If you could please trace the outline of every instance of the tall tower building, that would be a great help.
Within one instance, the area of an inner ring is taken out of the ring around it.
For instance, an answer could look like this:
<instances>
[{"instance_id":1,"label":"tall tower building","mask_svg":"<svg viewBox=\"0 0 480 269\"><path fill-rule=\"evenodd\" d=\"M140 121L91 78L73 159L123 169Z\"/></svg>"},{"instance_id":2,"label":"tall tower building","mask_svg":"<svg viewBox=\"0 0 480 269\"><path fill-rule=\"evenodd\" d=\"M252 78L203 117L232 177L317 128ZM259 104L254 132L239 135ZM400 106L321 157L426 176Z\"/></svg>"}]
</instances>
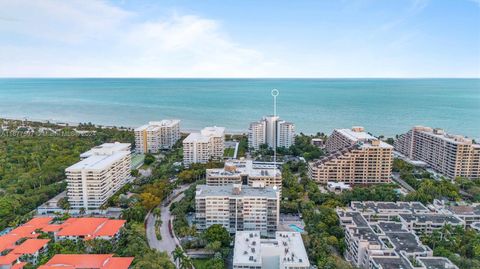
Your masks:
<instances>
[{"instance_id":1,"label":"tall tower building","mask_svg":"<svg viewBox=\"0 0 480 269\"><path fill-rule=\"evenodd\" d=\"M294 144L295 138L295 127L293 123L282 120L277 116L266 116L259 121L251 123L249 128L248 137L249 143L249 147L258 150L262 144L267 144L270 148L277 147L285 147L287 148Z\"/></svg>"}]
</instances>

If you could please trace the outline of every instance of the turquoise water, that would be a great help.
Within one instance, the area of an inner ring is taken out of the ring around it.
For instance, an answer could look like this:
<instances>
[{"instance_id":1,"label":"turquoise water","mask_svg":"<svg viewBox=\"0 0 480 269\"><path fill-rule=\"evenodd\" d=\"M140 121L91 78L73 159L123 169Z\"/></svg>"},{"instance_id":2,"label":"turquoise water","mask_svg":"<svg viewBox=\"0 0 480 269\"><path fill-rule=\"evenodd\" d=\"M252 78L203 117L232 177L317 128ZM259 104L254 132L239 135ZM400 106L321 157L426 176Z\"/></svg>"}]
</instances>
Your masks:
<instances>
[{"instance_id":1,"label":"turquoise water","mask_svg":"<svg viewBox=\"0 0 480 269\"><path fill-rule=\"evenodd\" d=\"M480 79L0 79L0 117L40 119L73 122L89 122L108 125L137 126L149 121L167 118L181 118L183 129L198 129L210 125L224 126L231 132L246 131L250 122L272 113L272 98L269 93L273 87L279 89L278 114L284 119L295 122L298 131L306 133L329 132L335 128L347 128L353 125L362 125L372 134L389 136L405 132L414 125L425 125L444 128L449 132L462 134L476 138L480 138Z\"/></svg>"},{"instance_id":2,"label":"turquoise water","mask_svg":"<svg viewBox=\"0 0 480 269\"><path fill-rule=\"evenodd\" d=\"M294 224L290 224L289 226L292 230L296 232L303 233L304 231L305 230L301 228Z\"/></svg>"}]
</instances>

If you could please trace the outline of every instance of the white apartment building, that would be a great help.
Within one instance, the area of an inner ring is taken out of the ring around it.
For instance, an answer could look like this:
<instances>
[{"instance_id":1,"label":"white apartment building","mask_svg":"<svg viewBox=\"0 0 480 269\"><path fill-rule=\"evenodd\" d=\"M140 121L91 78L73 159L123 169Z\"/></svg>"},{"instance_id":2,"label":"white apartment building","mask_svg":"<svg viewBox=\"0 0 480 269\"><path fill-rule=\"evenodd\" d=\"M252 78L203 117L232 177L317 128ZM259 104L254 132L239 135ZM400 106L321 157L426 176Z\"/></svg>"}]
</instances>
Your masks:
<instances>
[{"instance_id":1,"label":"white apartment building","mask_svg":"<svg viewBox=\"0 0 480 269\"><path fill-rule=\"evenodd\" d=\"M212 186L220 186L234 184L242 184L256 187L263 186L277 187L280 191L282 186L282 172L272 164L260 163L253 162L252 160L232 160L225 163L224 168L206 169L206 184Z\"/></svg>"},{"instance_id":2,"label":"white apartment building","mask_svg":"<svg viewBox=\"0 0 480 269\"><path fill-rule=\"evenodd\" d=\"M215 224L219 224L226 228L230 233L234 233L238 231L260 231L261 235L272 236L277 229L279 221L280 201L280 192L274 187L270 187L258 188L236 184L231 185L219 186L197 185L195 200L196 215L195 217L197 228L202 231Z\"/></svg>"},{"instance_id":3,"label":"white apartment building","mask_svg":"<svg viewBox=\"0 0 480 269\"><path fill-rule=\"evenodd\" d=\"M225 127L218 127L207 127L202 129L200 133L192 133L187 136L183 141L183 155L184 165L187 166L193 163L207 163L211 159L217 158L221 158L224 154L225 132Z\"/></svg>"},{"instance_id":4,"label":"white apartment building","mask_svg":"<svg viewBox=\"0 0 480 269\"><path fill-rule=\"evenodd\" d=\"M180 130L180 120L172 119L157 121L152 121L145 125L139 127L134 130L135 135L135 139L136 151L143 154L148 153L157 153L163 149L171 149L174 145L181 137Z\"/></svg>"},{"instance_id":5,"label":"white apartment building","mask_svg":"<svg viewBox=\"0 0 480 269\"><path fill-rule=\"evenodd\" d=\"M335 129L325 144L329 154L322 158L309 163L309 175L311 179L323 184L330 182L342 182L353 185L366 184L388 183L391 182L391 174L393 162L393 147L386 143L377 139L364 131L363 127L354 127L351 129Z\"/></svg>"},{"instance_id":6,"label":"white apartment building","mask_svg":"<svg viewBox=\"0 0 480 269\"><path fill-rule=\"evenodd\" d=\"M435 218L443 218L440 228L447 224L458 225L459 219L449 219L450 216L446 216L432 212L420 203L416 202L410 203L402 202L398 203L384 202L352 202L351 208L343 209L337 208L337 214L345 231L346 251L345 256L354 266L365 269L389 269L393 268L412 269L416 268L421 269L459 269L447 258L433 256L433 251L427 246L423 245L418 236L424 232L410 227L403 221L405 216L414 216L418 214L427 214ZM455 221L450 224L450 220Z\"/></svg>"},{"instance_id":7,"label":"white apartment building","mask_svg":"<svg viewBox=\"0 0 480 269\"><path fill-rule=\"evenodd\" d=\"M262 144L267 144L270 148L277 147L285 147L287 148L294 144L295 138L295 127L293 123L280 120L278 116L266 116L259 121L251 123L249 128L248 139L249 143L249 147L258 150Z\"/></svg>"},{"instance_id":8,"label":"white apartment building","mask_svg":"<svg viewBox=\"0 0 480 269\"><path fill-rule=\"evenodd\" d=\"M473 140L459 135L451 135L446 133L441 129L433 129L429 127L419 126L415 126L408 132L402 135L396 140L394 145L396 150L412 160L425 162L432 168L442 174L452 179L457 177L476 178L480 178L480 144L473 143Z\"/></svg>"},{"instance_id":9,"label":"white apartment building","mask_svg":"<svg viewBox=\"0 0 480 269\"><path fill-rule=\"evenodd\" d=\"M72 209L97 209L103 205L107 200L110 197L131 179L131 155L129 143L106 143L96 147L80 155L81 161L65 169L67 180L67 196Z\"/></svg>"},{"instance_id":10,"label":"white apartment building","mask_svg":"<svg viewBox=\"0 0 480 269\"><path fill-rule=\"evenodd\" d=\"M305 247L300 233L296 232L276 232L274 239L264 239L260 238L260 232L256 231L238 231L235 236L235 240L233 260L233 269L276 269L280 268L285 269L309 269L310 265Z\"/></svg>"}]
</instances>

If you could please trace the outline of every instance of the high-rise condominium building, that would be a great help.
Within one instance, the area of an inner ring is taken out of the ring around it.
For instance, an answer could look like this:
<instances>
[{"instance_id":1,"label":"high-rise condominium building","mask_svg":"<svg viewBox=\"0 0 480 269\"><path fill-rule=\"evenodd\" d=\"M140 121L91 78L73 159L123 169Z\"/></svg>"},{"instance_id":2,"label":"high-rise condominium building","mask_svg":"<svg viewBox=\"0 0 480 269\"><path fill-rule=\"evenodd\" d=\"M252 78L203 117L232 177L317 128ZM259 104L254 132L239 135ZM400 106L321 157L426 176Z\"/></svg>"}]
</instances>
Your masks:
<instances>
[{"instance_id":1,"label":"high-rise condominium building","mask_svg":"<svg viewBox=\"0 0 480 269\"><path fill-rule=\"evenodd\" d=\"M258 231L245 231L241 232L237 232L235 236L235 242L233 260L233 269L276 269L280 268L285 269L309 269L310 265L305 247L300 233L296 232L276 232L273 239L262 239Z\"/></svg>"},{"instance_id":2,"label":"high-rise condominium building","mask_svg":"<svg viewBox=\"0 0 480 269\"><path fill-rule=\"evenodd\" d=\"M270 187L258 188L237 184L232 185L218 186L198 185L196 191L195 202L197 229L204 230L212 225L217 224L222 225L231 233L238 231L260 231L261 235L272 236L277 229L279 220L280 200L280 193L276 187Z\"/></svg>"},{"instance_id":3,"label":"high-rise condominium building","mask_svg":"<svg viewBox=\"0 0 480 269\"><path fill-rule=\"evenodd\" d=\"M354 127L351 129L336 129L328 139L326 143L326 148L328 151L328 155L318 160L313 161L309 163L309 175L311 179L326 185L328 181L343 182L354 185L359 184L364 184L387 183L391 181L391 173L393 161L393 147L385 142L381 141L365 132L363 127Z\"/></svg>"},{"instance_id":4,"label":"high-rise condominium building","mask_svg":"<svg viewBox=\"0 0 480 269\"><path fill-rule=\"evenodd\" d=\"M200 133L192 133L183 140L183 154L184 165L188 166L193 163L207 163L210 159L215 158L220 158L224 155L225 132L225 127L214 127L207 127L202 129Z\"/></svg>"},{"instance_id":5,"label":"high-rise condominium building","mask_svg":"<svg viewBox=\"0 0 480 269\"><path fill-rule=\"evenodd\" d=\"M440 129L433 129L429 127L415 126L407 133L402 135L396 140L394 145L396 150L413 160L423 161L428 164L432 168L448 177L453 179L457 177L476 178L480 178L480 145L473 143L472 139L457 135L451 135L446 133Z\"/></svg>"},{"instance_id":6,"label":"high-rise condominium building","mask_svg":"<svg viewBox=\"0 0 480 269\"><path fill-rule=\"evenodd\" d=\"M294 144L295 136L295 127L293 123L280 120L278 116L265 116L262 120L250 123L249 131L248 135L249 147L253 148L257 151L260 147L260 145L267 144L270 148L277 147L285 147L287 148Z\"/></svg>"},{"instance_id":7,"label":"high-rise condominium building","mask_svg":"<svg viewBox=\"0 0 480 269\"><path fill-rule=\"evenodd\" d=\"M254 162L251 160L232 160L225 163L224 168L206 169L206 184L212 186L220 186L234 184L242 184L256 187L269 186L271 187L276 186L280 191L282 186L282 175L280 169L275 169L274 164L259 162Z\"/></svg>"},{"instance_id":8,"label":"high-rise condominium building","mask_svg":"<svg viewBox=\"0 0 480 269\"><path fill-rule=\"evenodd\" d=\"M131 179L131 155L129 143L106 143L96 147L80 155L81 161L65 169L67 180L67 194L69 203L73 209L97 209L103 205L107 200L110 197L126 183Z\"/></svg>"},{"instance_id":9,"label":"high-rise condominium building","mask_svg":"<svg viewBox=\"0 0 480 269\"><path fill-rule=\"evenodd\" d=\"M147 124L139 127L134 130L135 134L136 151L143 154L148 153L156 153L163 149L171 149L176 142L180 139L180 120L170 119L171 120L153 121Z\"/></svg>"}]
</instances>

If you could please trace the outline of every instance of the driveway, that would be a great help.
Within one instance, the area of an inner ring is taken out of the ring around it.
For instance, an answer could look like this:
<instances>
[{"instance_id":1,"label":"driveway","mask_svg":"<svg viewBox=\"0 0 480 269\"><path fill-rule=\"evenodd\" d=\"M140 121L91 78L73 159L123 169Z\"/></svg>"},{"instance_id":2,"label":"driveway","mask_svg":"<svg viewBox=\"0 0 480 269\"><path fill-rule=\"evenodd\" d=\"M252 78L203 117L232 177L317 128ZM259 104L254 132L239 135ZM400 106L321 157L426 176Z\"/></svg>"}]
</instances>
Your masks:
<instances>
[{"instance_id":1,"label":"driveway","mask_svg":"<svg viewBox=\"0 0 480 269\"><path fill-rule=\"evenodd\" d=\"M176 197L167 204L162 203L160 206L161 210L161 217L162 223L160 227L160 231L162 240L157 240L155 229L155 217L151 213L147 216L146 233L147 238L150 248L155 249L161 251L166 251L173 263L173 258L171 252L175 249L177 245L180 245L176 237L172 238L169 231L168 225L170 220L172 220L170 209L171 204L182 199L184 196L184 191L188 189L191 185L183 185L179 188L174 190L170 197Z\"/></svg>"}]
</instances>

